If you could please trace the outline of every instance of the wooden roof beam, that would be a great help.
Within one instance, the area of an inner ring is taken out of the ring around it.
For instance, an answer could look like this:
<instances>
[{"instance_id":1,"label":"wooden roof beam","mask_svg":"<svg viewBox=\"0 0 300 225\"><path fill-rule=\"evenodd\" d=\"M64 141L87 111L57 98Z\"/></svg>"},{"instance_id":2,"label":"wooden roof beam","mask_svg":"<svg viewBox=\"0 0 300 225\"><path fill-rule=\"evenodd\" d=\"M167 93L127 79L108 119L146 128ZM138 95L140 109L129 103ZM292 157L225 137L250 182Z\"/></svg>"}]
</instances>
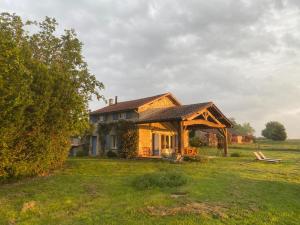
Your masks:
<instances>
[{"instance_id":1,"label":"wooden roof beam","mask_svg":"<svg viewBox=\"0 0 300 225\"><path fill-rule=\"evenodd\" d=\"M185 126L198 125L204 125L215 128L225 128L226 126L222 124L217 124L206 120L200 119L195 119L197 120L193 120L183 121L183 125Z\"/></svg>"}]
</instances>

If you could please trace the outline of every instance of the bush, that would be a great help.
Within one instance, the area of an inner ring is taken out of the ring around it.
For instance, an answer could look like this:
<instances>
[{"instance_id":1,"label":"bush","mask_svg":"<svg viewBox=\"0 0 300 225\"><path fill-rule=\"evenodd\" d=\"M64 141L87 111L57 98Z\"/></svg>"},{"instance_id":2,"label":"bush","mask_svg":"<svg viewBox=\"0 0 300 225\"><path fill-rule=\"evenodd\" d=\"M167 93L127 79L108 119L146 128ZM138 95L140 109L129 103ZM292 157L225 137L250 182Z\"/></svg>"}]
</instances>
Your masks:
<instances>
[{"instance_id":1,"label":"bush","mask_svg":"<svg viewBox=\"0 0 300 225\"><path fill-rule=\"evenodd\" d=\"M76 156L81 157L90 155L89 154L89 149L83 146L82 146L77 149Z\"/></svg>"},{"instance_id":2,"label":"bush","mask_svg":"<svg viewBox=\"0 0 300 225\"><path fill-rule=\"evenodd\" d=\"M235 152L233 154L232 152L230 156L233 157L241 157L241 153Z\"/></svg>"},{"instance_id":3,"label":"bush","mask_svg":"<svg viewBox=\"0 0 300 225\"><path fill-rule=\"evenodd\" d=\"M137 156L138 136L137 127L135 123L131 121L128 121L122 120L117 123L116 122L117 137L118 135L119 144L118 142L120 152L120 156L124 158L133 158Z\"/></svg>"},{"instance_id":4,"label":"bush","mask_svg":"<svg viewBox=\"0 0 300 225\"><path fill-rule=\"evenodd\" d=\"M105 136L109 133L111 129L115 129L117 132L118 148L119 152L119 156L123 158L133 158L137 156L138 137L137 126L133 121L132 121L121 120L117 122L107 123L101 124L100 122L98 125L98 132L101 140L102 146L100 147L104 150L106 142Z\"/></svg>"},{"instance_id":5,"label":"bush","mask_svg":"<svg viewBox=\"0 0 300 225\"><path fill-rule=\"evenodd\" d=\"M204 140L202 140L198 137L194 137L190 139L189 144L191 147L198 147L205 146L206 144Z\"/></svg>"},{"instance_id":6,"label":"bush","mask_svg":"<svg viewBox=\"0 0 300 225\"><path fill-rule=\"evenodd\" d=\"M167 172L159 172L147 174L141 176L136 178L133 183L134 187L141 190L154 188L158 187L159 188L168 188L181 186L187 183L187 177L183 173L175 171L169 171Z\"/></svg>"},{"instance_id":7,"label":"bush","mask_svg":"<svg viewBox=\"0 0 300 225\"><path fill-rule=\"evenodd\" d=\"M205 163L209 162L209 158L207 156L203 156L198 155L194 156L184 156L183 159L184 161L197 162Z\"/></svg>"},{"instance_id":8,"label":"bush","mask_svg":"<svg viewBox=\"0 0 300 225\"><path fill-rule=\"evenodd\" d=\"M112 158L118 157L116 156L118 155L114 152L110 150L110 151L107 152L107 157Z\"/></svg>"}]
</instances>

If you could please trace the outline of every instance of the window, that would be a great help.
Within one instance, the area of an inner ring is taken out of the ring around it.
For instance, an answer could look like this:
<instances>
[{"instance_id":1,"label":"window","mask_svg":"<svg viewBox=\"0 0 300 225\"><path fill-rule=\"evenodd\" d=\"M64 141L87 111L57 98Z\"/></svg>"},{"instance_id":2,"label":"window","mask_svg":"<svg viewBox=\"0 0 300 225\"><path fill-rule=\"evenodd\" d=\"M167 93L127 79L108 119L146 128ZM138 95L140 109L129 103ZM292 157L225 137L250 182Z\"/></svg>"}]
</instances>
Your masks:
<instances>
[{"instance_id":1,"label":"window","mask_svg":"<svg viewBox=\"0 0 300 225\"><path fill-rule=\"evenodd\" d=\"M131 117L131 112L127 112L126 115L126 119L130 119Z\"/></svg>"},{"instance_id":2,"label":"window","mask_svg":"<svg viewBox=\"0 0 300 225\"><path fill-rule=\"evenodd\" d=\"M169 148L170 146L169 140L170 142L169 136L166 136L166 148Z\"/></svg>"},{"instance_id":3,"label":"window","mask_svg":"<svg viewBox=\"0 0 300 225\"><path fill-rule=\"evenodd\" d=\"M114 120L118 120L118 115L119 114L115 113L112 115L113 119Z\"/></svg>"},{"instance_id":4,"label":"window","mask_svg":"<svg viewBox=\"0 0 300 225\"><path fill-rule=\"evenodd\" d=\"M174 148L174 136L170 136L170 147L173 148Z\"/></svg>"},{"instance_id":5,"label":"window","mask_svg":"<svg viewBox=\"0 0 300 225\"><path fill-rule=\"evenodd\" d=\"M103 122L104 120L104 116L100 116L99 119L100 122Z\"/></svg>"},{"instance_id":6,"label":"window","mask_svg":"<svg viewBox=\"0 0 300 225\"><path fill-rule=\"evenodd\" d=\"M155 150L155 146L156 148L155 143L155 133L152 133L152 150Z\"/></svg>"},{"instance_id":7,"label":"window","mask_svg":"<svg viewBox=\"0 0 300 225\"><path fill-rule=\"evenodd\" d=\"M90 116L90 120L92 123L96 123L97 121L97 117L95 116Z\"/></svg>"},{"instance_id":8,"label":"window","mask_svg":"<svg viewBox=\"0 0 300 225\"><path fill-rule=\"evenodd\" d=\"M111 148L113 149L117 149L117 136L115 135L111 135L111 139L110 137L111 143Z\"/></svg>"},{"instance_id":9,"label":"window","mask_svg":"<svg viewBox=\"0 0 300 225\"><path fill-rule=\"evenodd\" d=\"M120 113L119 115L119 119L126 119L126 113Z\"/></svg>"},{"instance_id":10,"label":"window","mask_svg":"<svg viewBox=\"0 0 300 225\"><path fill-rule=\"evenodd\" d=\"M161 135L161 149L165 149L165 135Z\"/></svg>"}]
</instances>

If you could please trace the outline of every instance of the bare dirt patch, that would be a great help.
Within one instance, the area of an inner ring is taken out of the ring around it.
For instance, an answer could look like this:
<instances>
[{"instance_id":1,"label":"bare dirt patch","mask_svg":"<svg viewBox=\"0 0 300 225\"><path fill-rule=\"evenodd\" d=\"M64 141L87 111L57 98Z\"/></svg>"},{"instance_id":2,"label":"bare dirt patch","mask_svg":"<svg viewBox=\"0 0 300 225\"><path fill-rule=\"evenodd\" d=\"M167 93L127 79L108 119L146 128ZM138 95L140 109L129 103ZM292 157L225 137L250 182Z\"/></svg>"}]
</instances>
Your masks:
<instances>
[{"instance_id":1,"label":"bare dirt patch","mask_svg":"<svg viewBox=\"0 0 300 225\"><path fill-rule=\"evenodd\" d=\"M24 213L28 211L33 211L36 207L36 202L34 201L28 201L30 202L25 202L22 207L21 212Z\"/></svg>"},{"instance_id":2,"label":"bare dirt patch","mask_svg":"<svg viewBox=\"0 0 300 225\"><path fill-rule=\"evenodd\" d=\"M189 193L185 192L175 192L171 194L170 197L173 198L177 199L178 198L183 197L187 197L185 196Z\"/></svg>"},{"instance_id":3,"label":"bare dirt patch","mask_svg":"<svg viewBox=\"0 0 300 225\"><path fill-rule=\"evenodd\" d=\"M225 206L217 204L204 203L192 202L193 203L188 203L181 206L171 207L157 206L159 207L150 206L146 207L143 211L148 214L154 216L173 216L179 214L196 214L204 216L211 216L215 218L218 218L223 219L228 218L227 214L226 213L227 209Z\"/></svg>"}]
</instances>

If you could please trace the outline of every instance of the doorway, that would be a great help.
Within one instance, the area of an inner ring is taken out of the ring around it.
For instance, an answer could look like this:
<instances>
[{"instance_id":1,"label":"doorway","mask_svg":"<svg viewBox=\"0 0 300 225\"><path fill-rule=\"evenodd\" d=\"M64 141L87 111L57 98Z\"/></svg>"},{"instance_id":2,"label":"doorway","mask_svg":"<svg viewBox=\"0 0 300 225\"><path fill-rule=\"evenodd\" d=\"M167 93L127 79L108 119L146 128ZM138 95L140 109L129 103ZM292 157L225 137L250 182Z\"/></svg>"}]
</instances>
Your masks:
<instances>
[{"instance_id":1,"label":"doorway","mask_svg":"<svg viewBox=\"0 0 300 225\"><path fill-rule=\"evenodd\" d=\"M92 136L92 155L95 156L97 155L97 136Z\"/></svg>"}]
</instances>

